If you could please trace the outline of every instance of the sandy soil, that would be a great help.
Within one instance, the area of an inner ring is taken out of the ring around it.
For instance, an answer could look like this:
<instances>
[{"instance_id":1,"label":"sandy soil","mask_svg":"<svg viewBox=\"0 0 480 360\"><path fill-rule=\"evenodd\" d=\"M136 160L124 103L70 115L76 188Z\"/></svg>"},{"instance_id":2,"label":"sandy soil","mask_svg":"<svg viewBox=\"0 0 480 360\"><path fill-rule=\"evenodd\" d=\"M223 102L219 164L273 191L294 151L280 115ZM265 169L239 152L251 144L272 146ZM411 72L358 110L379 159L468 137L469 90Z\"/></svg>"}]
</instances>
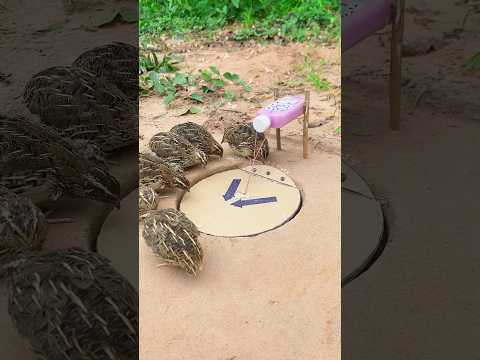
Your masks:
<instances>
[{"instance_id":1,"label":"sandy soil","mask_svg":"<svg viewBox=\"0 0 480 360\"><path fill-rule=\"evenodd\" d=\"M369 270L342 290L342 321L345 325L342 335L345 359L403 359L412 358L438 359L467 358L478 352L474 333L454 336L458 323L479 323L472 305L471 290L466 292L462 284L471 287L478 279L474 264L478 264L478 222L473 214L478 214L478 205L473 202L480 179L478 168L479 137L480 129L478 106L479 81L478 73L466 72L462 66L478 49L480 22L479 14L471 13L462 31L456 29L461 28L470 2L431 2L415 0L407 1L406 48L403 115L401 131L393 132L388 129L387 87L388 61L388 35L379 34L370 38L343 56L342 156L369 182L377 196L389 200L385 209L390 236L383 254ZM459 189L457 194L452 193L452 189Z\"/></svg>"},{"instance_id":2,"label":"sandy soil","mask_svg":"<svg viewBox=\"0 0 480 360\"><path fill-rule=\"evenodd\" d=\"M25 82L34 74L48 67L58 65L68 65L82 52L96 46L121 39L136 45L138 40L134 34L135 25L121 24L119 23L99 29L94 26L96 19L113 7L128 5L133 1L114 1L107 4L97 1L96 5L80 13L68 14L64 11L61 0L31 1L15 1L8 0L0 2L0 16L1 20L0 27L0 97L3 111L24 113L26 110L22 102L22 93ZM10 321L7 311L6 292L2 284L0 288L0 347L5 360L36 358L16 333ZM47 247L69 246L73 245L87 247L86 243L80 243L82 228L78 229L75 224L50 226ZM118 223L113 219L104 229L104 237L107 241L118 239ZM129 268L117 264L123 254L115 257L114 262L127 277L133 273ZM91 212L92 205L87 202L80 202L82 207ZM136 228L133 237L129 239L136 249ZM130 207L130 213L136 212L136 200ZM131 259L123 257L123 262L132 264ZM125 205L122 209L122 214L129 211ZM55 239L50 238L53 232ZM114 215L119 216L115 210Z\"/></svg>"},{"instance_id":3,"label":"sandy soil","mask_svg":"<svg viewBox=\"0 0 480 360\"><path fill-rule=\"evenodd\" d=\"M318 125L310 129L310 143L313 150L309 159L302 160L300 123L289 124L282 132L284 149L276 152L272 133L268 134L272 152L267 163L287 172L302 190L304 200L301 212L292 220L278 229L249 238L221 238L202 234L200 240L205 251L205 269L197 279L188 278L182 271L174 268L156 268L159 261L145 245L140 234L140 309L141 359L152 360L168 355L168 359L248 360L339 359L340 336L340 224L338 215L340 210L340 176L339 137L334 131L339 124L339 110L335 111L335 102L321 93L312 93L311 122ZM330 66L325 75L335 84L339 84L338 50L291 45L286 47L253 45L246 49L227 45L210 48L185 50L186 68L204 68L214 63L223 71L233 71L252 83L253 90L250 101L242 101L226 104L223 108L235 111L216 110L205 106L200 115L175 116L175 109L166 109L160 98L152 97L141 100L141 150L145 149L151 136L158 131L165 131L175 124L186 121L192 121L206 125L217 138L221 139L223 127L231 121L251 119L256 109L271 101L271 90L277 83L291 78L303 52L309 51L315 56L327 58ZM187 175L193 180L216 168L247 165L231 157L226 149L225 160L210 162L207 169L195 169ZM172 194L159 205L165 207L175 206L176 195ZM283 89L285 93L299 91Z\"/></svg>"}]
</instances>

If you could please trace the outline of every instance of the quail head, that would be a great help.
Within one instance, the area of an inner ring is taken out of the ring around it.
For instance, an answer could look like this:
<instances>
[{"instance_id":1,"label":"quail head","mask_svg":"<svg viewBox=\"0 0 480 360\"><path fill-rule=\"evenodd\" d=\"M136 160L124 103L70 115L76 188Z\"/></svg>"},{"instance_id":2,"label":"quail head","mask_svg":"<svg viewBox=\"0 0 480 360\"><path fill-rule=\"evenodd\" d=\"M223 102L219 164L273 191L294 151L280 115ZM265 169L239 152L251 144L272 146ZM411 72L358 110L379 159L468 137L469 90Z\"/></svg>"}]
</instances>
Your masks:
<instances>
[{"instance_id":1,"label":"quail head","mask_svg":"<svg viewBox=\"0 0 480 360\"><path fill-rule=\"evenodd\" d=\"M187 122L185 123L179 124L173 127L170 131L171 132L184 137L186 139L199 149L208 155L223 157L223 148L204 127L195 123L191 122Z\"/></svg>"},{"instance_id":2,"label":"quail head","mask_svg":"<svg viewBox=\"0 0 480 360\"><path fill-rule=\"evenodd\" d=\"M176 164L185 169L199 164L206 165L207 163L207 155L201 150L196 147L185 138L176 134L169 132L160 132L152 137L149 143L150 150L154 152L159 157L168 163Z\"/></svg>"},{"instance_id":3,"label":"quail head","mask_svg":"<svg viewBox=\"0 0 480 360\"><path fill-rule=\"evenodd\" d=\"M148 186L140 186L139 191L139 212L140 218L149 211L157 208L159 200L159 196L152 187Z\"/></svg>"},{"instance_id":4,"label":"quail head","mask_svg":"<svg viewBox=\"0 0 480 360\"><path fill-rule=\"evenodd\" d=\"M224 132L224 136L221 143L227 142L234 153L239 156L252 159L253 158L264 160L266 160L269 154L269 149L268 142L263 133L257 133L251 124L243 123L239 123L226 128Z\"/></svg>"},{"instance_id":5,"label":"quail head","mask_svg":"<svg viewBox=\"0 0 480 360\"><path fill-rule=\"evenodd\" d=\"M144 186L151 186L156 191L160 191L169 190L176 187L184 190L189 191L190 187L190 182L185 176L183 169L179 166L175 164L171 164L164 161L155 155L148 153L140 153L140 160L139 168L140 176L140 184Z\"/></svg>"},{"instance_id":6,"label":"quail head","mask_svg":"<svg viewBox=\"0 0 480 360\"><path fill-rule=\"evenodd\" d=\"M39 251L45 239L47 232L47 223L44 215L40 209L32 203L30 199L15 194L6 188L0 186L0 267L12 259L15 259L15 254L25 251ZM0 278L2 272L0 268Z\"/></svg>"}]
</instances>

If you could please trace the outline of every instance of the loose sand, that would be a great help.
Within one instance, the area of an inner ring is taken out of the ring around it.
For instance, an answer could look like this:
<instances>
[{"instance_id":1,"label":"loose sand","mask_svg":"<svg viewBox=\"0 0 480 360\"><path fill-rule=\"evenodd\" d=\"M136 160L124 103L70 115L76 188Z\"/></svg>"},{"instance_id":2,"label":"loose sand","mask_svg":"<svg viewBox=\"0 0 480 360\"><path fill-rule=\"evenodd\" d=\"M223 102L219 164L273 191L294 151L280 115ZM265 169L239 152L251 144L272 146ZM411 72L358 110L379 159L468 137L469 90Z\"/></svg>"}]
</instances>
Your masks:
<instances>
[{"instance_id":1,"label":"loose sand","mask_svg":"<svg viewBox=\"0 0 480 360\"><path fill-rule=\"evenodd\" d=\"M274 132L267 133L271 151L268 164L287 172L302 191L303 205L299 214L284 226L253 237L225 238L202 234L200 240L205 252L205 268L197 279L187 277L180 269L155 266L160 262L145 245L140 231L140 320L141 360L165 358L172 360L192 358L200 360L249 360L340 359L340 179L339 136L333 132L339 124L338 113L328 122L324 114L334 115L334 100L325 100L323 94L312 93L311 121L318 124L323 120L327 124L310 129L312 154L308 160L302 159L300 122L291 123L282 131L283 151L275 151ZM255 45L251 50L228 46L186 51L187 67L200 68L215 64L223 71L238 72L243 79L252 80L253 94L258 99L258 104L242 101L227 104L225 108L245 112L244 119L251 117L257 109L271 101L271 89L275 83L294 71L295 64L304 48L296 45L285 47L270 45L265 47ZM167 110L159 97L152 97L141 100L141 150L145 150L149 139L155 132L168 130L175 124L186 121L193 121L207 126L217 139L221 139L223 127L230 122L240 119L243 115L230 111L218 111L209 115L207 110L198 115L174 116L175 110ZM194 182L210 173L235 166L246 166L249 162L233 159L226 146L225 160L210 162L206 169L194 168L187 176ZM335 63L328 71L334 84L339 81L338 50L321 48L310 50L317 56L325 56ZM160 207L174 207L179 194L175 193L161 200ZM266 66L274 71L265 71Z\"/></svg>"}]
</instances>

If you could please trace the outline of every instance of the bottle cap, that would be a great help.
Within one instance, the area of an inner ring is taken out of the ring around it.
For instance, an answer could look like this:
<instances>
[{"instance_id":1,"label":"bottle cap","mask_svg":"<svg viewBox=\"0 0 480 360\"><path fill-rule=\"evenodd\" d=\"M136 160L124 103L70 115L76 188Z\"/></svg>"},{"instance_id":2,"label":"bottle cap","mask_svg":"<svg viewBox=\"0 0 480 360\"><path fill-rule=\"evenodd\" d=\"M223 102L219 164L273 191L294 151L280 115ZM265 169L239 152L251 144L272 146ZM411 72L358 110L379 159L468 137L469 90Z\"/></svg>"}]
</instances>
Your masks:
<instances>
[{"instance_id":1,"label":"bottle cap","mask_svg":"<svg viewBox=\"0 0 480 360\"><path fill-rule=\"evenodd\" d=\"M269 117L263 114L256 117L253 122L253 126L256 131L260 133L262 133L269 128L270 128L271 124L271 121Z\"/></svg>"}]
</instances>

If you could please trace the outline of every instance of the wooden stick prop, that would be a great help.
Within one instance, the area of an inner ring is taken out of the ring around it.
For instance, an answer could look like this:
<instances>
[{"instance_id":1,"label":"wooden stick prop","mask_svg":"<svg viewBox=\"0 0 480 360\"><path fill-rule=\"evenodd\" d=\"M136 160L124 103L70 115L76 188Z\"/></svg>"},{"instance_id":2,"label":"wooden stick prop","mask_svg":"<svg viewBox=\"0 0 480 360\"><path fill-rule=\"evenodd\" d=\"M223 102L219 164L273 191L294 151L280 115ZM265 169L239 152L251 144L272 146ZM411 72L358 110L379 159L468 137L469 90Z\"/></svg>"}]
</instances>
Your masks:
<instances>
[{"instance_id":1,"label":"wooden stick prop","mask_svg":"<svg viewBox=\"0 0 480 360\"><path fill-rule=\"evenodd\" d=\"M276 146L278 151L282 150L281 145L281 130L282 129L278 128L276 130ZM279 96L279 90L280 89L276 88L274 90L274 101L278 100Z\"/></svg>"},{"instance_id":2,"label":"wooden stick prop","mask_svg":"<svg viewBox=\"0 0 480 360\"><path fill-rule=\"evenodd\" d=\"M308 159L308 149L309 151L308 145L309 137L308 133L309 119L309 114L310 96L310 92L307 90L305 93L305 97L303 126L303 155L304 159Z\"/></svg>"}]
</instances>

